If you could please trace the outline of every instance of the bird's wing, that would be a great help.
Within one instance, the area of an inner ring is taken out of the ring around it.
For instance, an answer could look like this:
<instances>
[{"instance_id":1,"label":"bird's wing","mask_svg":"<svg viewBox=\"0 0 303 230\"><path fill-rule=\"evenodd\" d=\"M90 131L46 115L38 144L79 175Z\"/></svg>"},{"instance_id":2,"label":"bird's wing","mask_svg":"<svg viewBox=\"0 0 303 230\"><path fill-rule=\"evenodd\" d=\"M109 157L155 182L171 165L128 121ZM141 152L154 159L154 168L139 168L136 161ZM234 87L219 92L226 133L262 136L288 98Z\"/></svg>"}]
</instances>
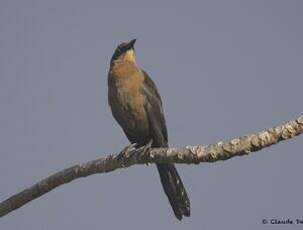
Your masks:
<instances>
[{"instance_id":1,"label":"bird's wing","mask_svg":"<svg viewBox=\"0 0 303 230\"><path fill-rule=\"evenodd\" d=\"M163 110L162 105L162 103L160 95L158 92L155 84L145 71L142 70L144 78L143 87L142 85L143 94L144 94L146 98L145 103L145 107L148 117L151 129L152 129L153 143L154 141L153 146L156 147L165 147L167 146L168 138L167 129Z\"/></svg>"}]
</instances>

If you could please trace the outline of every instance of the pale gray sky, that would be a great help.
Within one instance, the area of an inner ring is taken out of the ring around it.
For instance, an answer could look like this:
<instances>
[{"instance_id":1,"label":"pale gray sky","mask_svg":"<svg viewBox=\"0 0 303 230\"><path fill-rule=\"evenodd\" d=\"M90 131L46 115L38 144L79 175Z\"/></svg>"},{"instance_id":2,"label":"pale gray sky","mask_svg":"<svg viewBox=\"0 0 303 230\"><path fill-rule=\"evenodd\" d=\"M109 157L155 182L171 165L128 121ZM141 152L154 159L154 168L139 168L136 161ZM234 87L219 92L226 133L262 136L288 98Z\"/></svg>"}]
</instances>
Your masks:
<instances>
[{"instance_id":1,"label":"pale gray sky","mask_svg":"<svg viewBox=\"0 0 303 230\"><path fill-rule=\"evenodd\" d=\"M107 73L112 52L120 42L137 38L136 48L139 65L147 71L156 83L163 99L171 146L178 146L211 143L254 132L286 121L302 114L303 56L302 1L158 1L131 1L27 0L1 0L0 5L0 127L0 201L51 174L66 167L119 151L128 143L121 129L113 119L107 103ZM302 183L303 142L301 136L249 156L235 158L224 162L196 165L177 165L191 200L192 208L192 217L180 222L175 218L162 189L155 166L137 166L107 174L91 176L60 187L1 219L0 230L83 229L239 229L299 229L303 226L267 226L262 224L262 218L303 218Z\"/></svg>"}]
</instances>

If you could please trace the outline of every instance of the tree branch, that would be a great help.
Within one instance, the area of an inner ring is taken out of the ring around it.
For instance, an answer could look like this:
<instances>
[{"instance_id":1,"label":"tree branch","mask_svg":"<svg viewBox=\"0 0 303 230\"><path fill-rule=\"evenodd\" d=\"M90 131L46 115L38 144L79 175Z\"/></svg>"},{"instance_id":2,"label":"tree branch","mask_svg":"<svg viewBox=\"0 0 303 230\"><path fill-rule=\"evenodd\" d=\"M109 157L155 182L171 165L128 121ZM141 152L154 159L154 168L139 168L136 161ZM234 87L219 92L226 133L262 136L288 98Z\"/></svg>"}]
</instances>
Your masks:
<instances>
[{"instance_id":1,"label":"tree branch","mask_svg":"<svg viewBox=\"0 0 303 230\"><path fill-rule=\"evenodd\" d=\"M205 146L200 145L196 146L188 146L181 148L172 148L134 149L130 151L126 149L122 150L119 154L113 154L106 157L73 166L56 173L0 203L0 218L14 210L37 198L59 186L72 181L75 179L88 176L93 174L109 172L117 169L131 166L135 164L158 163L177 163L198 164L202 162L213 162L221 160L226 160L235 156L239 156L246 155L252 152L257 151L281 141L286 140L303 133L303 115L295 120L290 121L284 124L253 134L233 139L229 141L212 144Z\"/></svg>"}]
</instances>

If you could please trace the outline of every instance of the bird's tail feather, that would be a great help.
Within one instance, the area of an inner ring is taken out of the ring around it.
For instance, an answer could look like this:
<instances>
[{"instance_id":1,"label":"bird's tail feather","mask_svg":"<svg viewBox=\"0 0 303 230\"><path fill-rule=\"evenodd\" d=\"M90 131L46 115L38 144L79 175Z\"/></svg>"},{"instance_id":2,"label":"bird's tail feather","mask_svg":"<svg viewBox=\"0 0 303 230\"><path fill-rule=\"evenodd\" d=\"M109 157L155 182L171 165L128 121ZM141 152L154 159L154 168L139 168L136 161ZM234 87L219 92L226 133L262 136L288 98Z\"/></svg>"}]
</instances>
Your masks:
<instances>
[{"instance_id":1,"label":"bird's tail feather","mask_svg":"<svg viewBox=\"0 0 303 230\"><path fill-rule=\"evenodd\" d=\"M172 164L157 164L158 171L160 176L162 185L170 203L174 212L175 216L180 220L181 220L183 215L186 216L190 216L190 202L180 177L174 165Z\"/></svg>"}]
</instances>

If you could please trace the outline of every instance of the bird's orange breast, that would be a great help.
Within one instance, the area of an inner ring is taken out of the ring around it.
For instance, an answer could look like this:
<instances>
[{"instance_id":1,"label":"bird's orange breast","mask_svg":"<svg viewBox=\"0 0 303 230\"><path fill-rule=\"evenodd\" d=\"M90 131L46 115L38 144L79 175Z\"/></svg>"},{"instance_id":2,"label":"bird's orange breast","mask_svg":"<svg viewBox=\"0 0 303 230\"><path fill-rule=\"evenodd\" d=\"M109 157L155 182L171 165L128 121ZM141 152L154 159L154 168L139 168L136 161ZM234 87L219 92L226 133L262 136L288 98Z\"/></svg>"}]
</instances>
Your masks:
<instances>
[{"instance_id":1,"label":"bird's orange breast","mask_svg":"<svg viewBox=\"0 0 303 230\"><path fill-rule=\"evenodd\" d=\"M144 106L145 102L145 98L141 90L144 78L143 77L141 70L140 70L134 66L125 64L118 66L111 69L109 75L109 103L112 110L114 116L124 130L134 130L137 135L145 136L149 127L147 115Z\"/></svg>"}]
</instances>

